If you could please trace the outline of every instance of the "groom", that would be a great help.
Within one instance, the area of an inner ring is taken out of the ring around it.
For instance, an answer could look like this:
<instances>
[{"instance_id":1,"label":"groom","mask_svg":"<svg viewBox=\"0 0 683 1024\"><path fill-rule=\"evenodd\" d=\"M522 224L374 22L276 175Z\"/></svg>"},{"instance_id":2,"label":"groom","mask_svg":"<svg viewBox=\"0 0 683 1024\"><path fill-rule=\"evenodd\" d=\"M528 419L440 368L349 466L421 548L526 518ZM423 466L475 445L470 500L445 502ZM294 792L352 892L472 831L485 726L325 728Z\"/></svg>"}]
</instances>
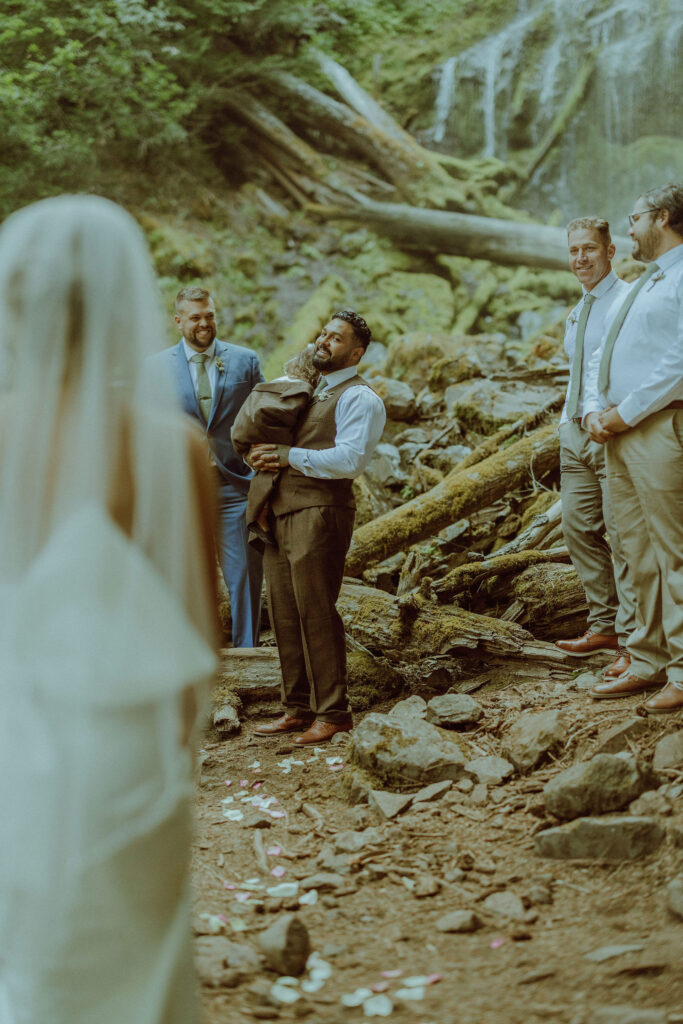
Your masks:
<instances>
[{"instance_id":1,"label":"groom","mask_svg":"<svg viewBox=\"0 0 683 1024\"><path fill-rule=\"evenodd\" d=\"M152 361L161 360L170 372L185 411L197 422L206 435L210 460L214 468L218 496L219 528L217 540L219 560L231 602L233 647L254 647L258 645L262 572L261 556L248 542L245 514L250 481L253 473L231 445L230 434L236 415L254 386L264 380L256 352L217 339L215 306L209 291L200 287L186 287L177 292L175 320L182 337L177 345L158 354Z\"/></svg>"}]
</instances>

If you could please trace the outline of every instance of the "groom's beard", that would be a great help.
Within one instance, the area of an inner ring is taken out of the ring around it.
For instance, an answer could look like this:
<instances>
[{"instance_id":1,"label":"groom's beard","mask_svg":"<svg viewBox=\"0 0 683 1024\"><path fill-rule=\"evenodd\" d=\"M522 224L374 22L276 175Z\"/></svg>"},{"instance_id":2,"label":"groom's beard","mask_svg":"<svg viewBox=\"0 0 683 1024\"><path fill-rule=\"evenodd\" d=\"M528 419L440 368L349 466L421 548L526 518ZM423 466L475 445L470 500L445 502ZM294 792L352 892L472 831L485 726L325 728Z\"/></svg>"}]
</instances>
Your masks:
<instances>
[{"instance_id":1,"label":"groom's beard","mask_svg":"<svg viewBox=\"0 0 683 1024\"><path fill-rule=\"evenodd\" d=\"M191 336L186 340L191 343L194 347L201 350L205 350L211 345L216 336L216 331L215 327L210 326L206 328L196 328L191 332Z\"/></svg>"}]
</instances>

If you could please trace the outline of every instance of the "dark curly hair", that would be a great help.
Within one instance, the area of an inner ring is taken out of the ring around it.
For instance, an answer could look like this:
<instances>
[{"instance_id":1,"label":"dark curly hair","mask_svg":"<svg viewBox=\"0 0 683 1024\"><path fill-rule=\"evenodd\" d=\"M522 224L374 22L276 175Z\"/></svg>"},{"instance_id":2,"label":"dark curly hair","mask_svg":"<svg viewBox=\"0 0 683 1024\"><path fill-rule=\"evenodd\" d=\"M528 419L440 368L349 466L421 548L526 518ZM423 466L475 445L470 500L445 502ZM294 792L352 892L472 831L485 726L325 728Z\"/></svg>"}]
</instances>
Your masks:
<instances>
[{"instance_id":1,"label":"dark curly hair","mask_svg":"<svg viewBox=\"0 0 683 1024\"><path fill-rule=\"evenodd\" d=\"M334 313L330 319L340 319L350 324L353 328L355 336L358 341L362 346L366 350L372 339L372 333L367 323L360 315L353 311L349 310L343 310Z\"/></svg>"}]
</instances>

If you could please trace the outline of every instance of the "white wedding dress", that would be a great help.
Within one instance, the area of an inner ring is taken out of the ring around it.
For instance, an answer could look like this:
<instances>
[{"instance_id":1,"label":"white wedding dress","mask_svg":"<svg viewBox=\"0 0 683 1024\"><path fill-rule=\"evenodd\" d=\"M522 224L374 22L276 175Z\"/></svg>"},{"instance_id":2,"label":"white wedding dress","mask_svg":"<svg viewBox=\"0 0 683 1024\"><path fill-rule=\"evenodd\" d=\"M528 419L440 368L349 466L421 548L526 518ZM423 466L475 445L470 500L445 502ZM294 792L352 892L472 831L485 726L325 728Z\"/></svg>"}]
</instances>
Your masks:
<instances>
[{"instance_id":1,"label":"white wedding dress","mask_svg":"<svg viewBox=\"0 0 683 1024\"><path fill-rule=\"evenodd\" d=\"M180 744L180 694L186 685L211 677L215 655L192 625L174 592L139 548L95 504L83 506L57 528L18 585L0 588L0 829L0 1024L190 1024L196 1020L188 909L189 819L189 752Z\"/></svg>"}]
</instances>

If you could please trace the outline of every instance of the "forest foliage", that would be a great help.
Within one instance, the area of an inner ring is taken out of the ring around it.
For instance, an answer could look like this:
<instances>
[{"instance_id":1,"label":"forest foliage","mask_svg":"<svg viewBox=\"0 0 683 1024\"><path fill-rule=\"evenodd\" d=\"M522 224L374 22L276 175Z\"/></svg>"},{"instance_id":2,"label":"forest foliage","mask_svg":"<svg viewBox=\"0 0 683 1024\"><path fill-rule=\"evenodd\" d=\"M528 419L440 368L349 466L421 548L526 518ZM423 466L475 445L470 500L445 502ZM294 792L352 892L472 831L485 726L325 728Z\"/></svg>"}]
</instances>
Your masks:
<instances>
[{"instance_id":1,"label":"forest foliage","mask_svg":"<svg viewBox=\"0 0 683 1024\"><path fill-rule=\"evenodd\" d=\"M220 99L238 84L252 84L263 71L275 66L316 77L313 61L307 65L306 48L311 41L344 61L368 40L411 30L435 0L248 0L24 0L6 3L0 29L0 117L5 128L0 164L0 214L41 195L60 190L96 187L100 175L113 167L133 167L140 173L165 164L190 167L212 156L218 130L224 141L227 117Z\"/></svg>"}]
</instances>

